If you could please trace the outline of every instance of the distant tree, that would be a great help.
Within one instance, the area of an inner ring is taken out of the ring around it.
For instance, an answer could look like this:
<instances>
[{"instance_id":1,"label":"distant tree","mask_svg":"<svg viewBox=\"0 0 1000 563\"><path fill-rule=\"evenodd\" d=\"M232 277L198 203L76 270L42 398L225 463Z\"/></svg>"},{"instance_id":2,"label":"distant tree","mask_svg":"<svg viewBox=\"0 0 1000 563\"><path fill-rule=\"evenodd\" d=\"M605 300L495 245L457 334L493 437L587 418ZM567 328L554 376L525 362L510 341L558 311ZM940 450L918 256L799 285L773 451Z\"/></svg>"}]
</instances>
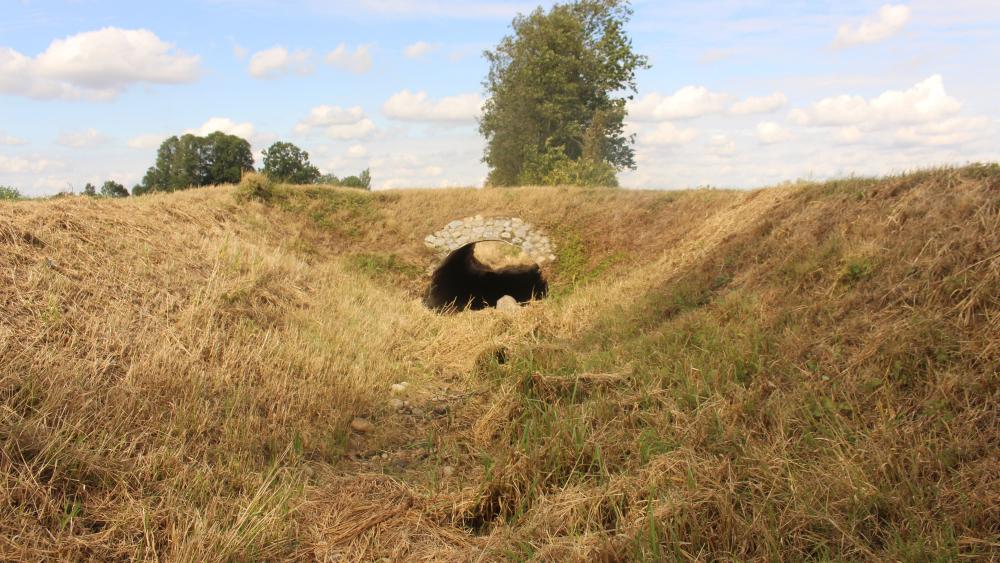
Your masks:
<instances>
[{"instance_id":1,"label":"distant tree","mask_svg":"<svg viewBox=\"0 0 1000 563\"><path fill-rule=\"evenodd\" d=\"M97 195L97 191L95 186L91 183L88 182L85 186L82 193L85 196L93 197Z\"/></svg>"},{"instance_id":2,"label":"distant tree","mask_svg":"<svg viewBox=\"0 0 1000 563\"><path fill-rule=\"evenodd\" d=\"M135 184L131 190L131 194L133 197L138 196L144 195L148 192L145 187L141 184Z\"/></svg>"},{"instance_id":3,"label":"distant tree","mask_svg":"<svg viewBox=\"0 0 1000 563\"><path fill-rule=\"evenodd\" d=\"M238 182L244 172L252 170L254 163L251 147L248 141L236 136L216 132L204 137L188 134L179 137L173 136L165 140L158 149L156 163L147 172L142 181L142 193L157 191L173 191L199 186Z\"/></svg>"},{"instance_id":4,"label":"distant tree","mask_svg":"<svg viewBox=\"0 0 1000 563\"><path fill-rule=\"evenodd\" d=\"M290 142L276 142L263 152L263 173L274 181L298 184L314 184L321 178L320 170L309 162L309 154Z\"/></svg>"},{"instance_id":5,"label":"distant tree","mask_svg":"<svg viewBox=\"0 0 1000 563\"><path fill-rule=\"evenodd\" d=\"M519 15L512 23L513 34L502 39L493 51L484 52L491 69L483 84L488 94L479 128L487 142L483 160L489 167L487 185L553 184L567 182L589 185L615 185L614 176L618 171L635 168L633 137L623 133L626 104L636 90L636 71L648 67L647 58L634 52L631 40L623 29L633 13L627 0L579 0L565 4L556 4L547 12L540 7L529 15Z\"/></svg>"},{"instance_id":6,"label":"distant tree","mask_svg":"<svg viewBox=\"0 0 1000 563\"><path fill-rule=\"evenodd\" d=\"M0 186L0 200L9 200L7 201L23 199L23 197L20 192L16 188L9 186Z\"/></svg>"},{"instance_id":7,"label":"distant tree","mask_svg":"<svg viewBox=\"0 0 1000 563\"><path fill-rule=\"evenodd\" d=\"M358 188L366 190L370 190L371 184L371 180L370 169L366 169L357 176L350 176L342 179L337 185L344 186L342 187Z\"/></svg>"},{"instance_id":8,"label":"distant tree","mask_svg":"<svg viewBox=\"0 0 1000 563\"><path fill-rule=\"evenodd\" d=\"M127 189L121 184L112 180L108 180L101 185L100 194L103 197L117 198L128 197L129 193Z\"/></svg>"},{"instance_id":9,"label":"distant tree","mask_svg":"<svg viewBox=\"0 0 1000 563\"><path fill-rule=\"evenodd\" d=\"M314 182L317 184L323 184L341 187L345 187L369 190L371 189L371 176L370 169L366 169L355 176L348 176L340 179L335 175L331 173L323 174Z\"/></svg>"},{"instance_id":10,"label":"distant tree","mask_svg":"<svg viewBox=\"0 0 1000 563\"><path fill-rule=\"evenodd\" d=\"M330 185L339 186L340 185L340 181L337 176L331 173L327 173L320 176L315 183L320 184L326 184Z\"/></svg>"}]
</instances>

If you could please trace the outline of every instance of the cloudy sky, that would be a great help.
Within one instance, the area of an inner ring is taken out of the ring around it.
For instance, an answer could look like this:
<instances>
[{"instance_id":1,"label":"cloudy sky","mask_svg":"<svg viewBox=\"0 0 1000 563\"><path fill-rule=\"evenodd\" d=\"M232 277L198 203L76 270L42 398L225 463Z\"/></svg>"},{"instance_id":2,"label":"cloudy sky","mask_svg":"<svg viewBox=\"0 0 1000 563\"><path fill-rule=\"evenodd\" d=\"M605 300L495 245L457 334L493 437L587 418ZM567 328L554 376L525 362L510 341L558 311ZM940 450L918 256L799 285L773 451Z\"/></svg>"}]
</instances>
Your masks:
<instances>
[{"instance_id":1,"label":"cloudy sky","mask_svg":"<svg viewBox=\"0 0 1000 563\"><path fill-rule=\"evenodd\" d=\"M485 175L476 123L486 65L480 54L508 32L511 17L538 4L517 0L173 0L165 3L110 0L3 0L0 22L0 185L12 185L31 195L49 194L111 179L133 186L153 162L157 145L168 135L219 130L249 138L257 152L276 140L289 140L306 149L321 170L345 176L371 166L376 188L481 185ZM658 188L700 186L751 187L798 179L886 173L939 164L1000 159L1000 0L917 0L895 4L862 1L636 0L630 30L638 51L649 56L653 68L639 74L639 94L630 108L629 129L637 135L638 170L621 175L624 186Z\"/></svg>"}]
</instances>

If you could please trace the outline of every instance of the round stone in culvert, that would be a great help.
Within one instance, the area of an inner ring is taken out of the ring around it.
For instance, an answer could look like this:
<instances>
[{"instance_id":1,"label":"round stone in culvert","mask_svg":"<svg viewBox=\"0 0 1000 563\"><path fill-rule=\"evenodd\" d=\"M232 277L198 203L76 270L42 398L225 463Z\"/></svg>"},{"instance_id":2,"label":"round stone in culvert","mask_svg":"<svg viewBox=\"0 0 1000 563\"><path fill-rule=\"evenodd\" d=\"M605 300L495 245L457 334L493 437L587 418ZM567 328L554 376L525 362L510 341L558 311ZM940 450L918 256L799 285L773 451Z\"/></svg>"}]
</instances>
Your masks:
<instances>
[{"instance_id":1,"label":"round stone in culvert","mask_svg":"<svg viewBox=\"0 0 1000 563\"><path fill-rule=\"evenodd\" d=\"M496 307L498 311L513 312L520 310L520 306L515 298L509 295L505 295L497 301Z\"/></svg>"}]
</instances>

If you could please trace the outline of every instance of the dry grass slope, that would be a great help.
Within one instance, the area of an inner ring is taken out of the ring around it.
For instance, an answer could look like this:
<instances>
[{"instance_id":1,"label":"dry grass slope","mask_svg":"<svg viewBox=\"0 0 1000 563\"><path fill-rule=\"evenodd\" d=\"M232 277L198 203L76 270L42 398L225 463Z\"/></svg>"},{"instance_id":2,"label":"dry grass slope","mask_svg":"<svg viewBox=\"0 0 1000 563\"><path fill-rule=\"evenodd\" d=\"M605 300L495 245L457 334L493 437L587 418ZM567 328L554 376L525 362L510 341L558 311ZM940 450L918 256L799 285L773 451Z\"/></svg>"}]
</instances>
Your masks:
<instances>
[{"instance_id":1,"label":"dry grass slope","mask_svg":"<svg viewBox=\"0 0 1000 563\"><path fill-rule=\"evenodd\" d=\"M705 190L673 193L556 189L405 191L370 194L347 190L258 184L204 189L124 201L81 198L0 205L0 559L315 560L580 560L796 559L929 560L1000 558L1000 169L993 164L874 179L856 179L743 192ZM489 311L442 316L422 308L419 299L431 255L421 240L450 220L475 213L520 215L549 231L560 250L550 273L550 298L513 315ZM412 409L398 413L388 406L391 384L409 380ZM376 428L362 435L348 429L352 416L367 416Z\"/></svg>"}]
</instances>

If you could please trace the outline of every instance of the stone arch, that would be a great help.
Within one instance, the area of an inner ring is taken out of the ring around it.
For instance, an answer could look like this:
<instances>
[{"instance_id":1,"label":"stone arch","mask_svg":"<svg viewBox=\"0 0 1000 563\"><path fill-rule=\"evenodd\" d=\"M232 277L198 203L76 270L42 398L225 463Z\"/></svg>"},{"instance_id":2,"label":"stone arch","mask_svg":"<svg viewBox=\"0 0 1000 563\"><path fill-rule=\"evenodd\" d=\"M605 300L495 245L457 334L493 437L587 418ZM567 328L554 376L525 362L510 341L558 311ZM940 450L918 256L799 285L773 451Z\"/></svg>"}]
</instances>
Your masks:
<instances>
[{"instance_id":1,"label":"stone arch","mask_svg":"<svg viewBox=\"0 0 1000 563\"><path fill-rule=\"evenodd\" d=\"M487 241L496 241L508 243L518 247L540 266L556 260L555 247L543 231L517 217L499 217L485 218L481 215L453 221L440 230L426 237L425 244L430 248L438 252L442 258L466 246Z\"/></svg>"}]
</instances>

